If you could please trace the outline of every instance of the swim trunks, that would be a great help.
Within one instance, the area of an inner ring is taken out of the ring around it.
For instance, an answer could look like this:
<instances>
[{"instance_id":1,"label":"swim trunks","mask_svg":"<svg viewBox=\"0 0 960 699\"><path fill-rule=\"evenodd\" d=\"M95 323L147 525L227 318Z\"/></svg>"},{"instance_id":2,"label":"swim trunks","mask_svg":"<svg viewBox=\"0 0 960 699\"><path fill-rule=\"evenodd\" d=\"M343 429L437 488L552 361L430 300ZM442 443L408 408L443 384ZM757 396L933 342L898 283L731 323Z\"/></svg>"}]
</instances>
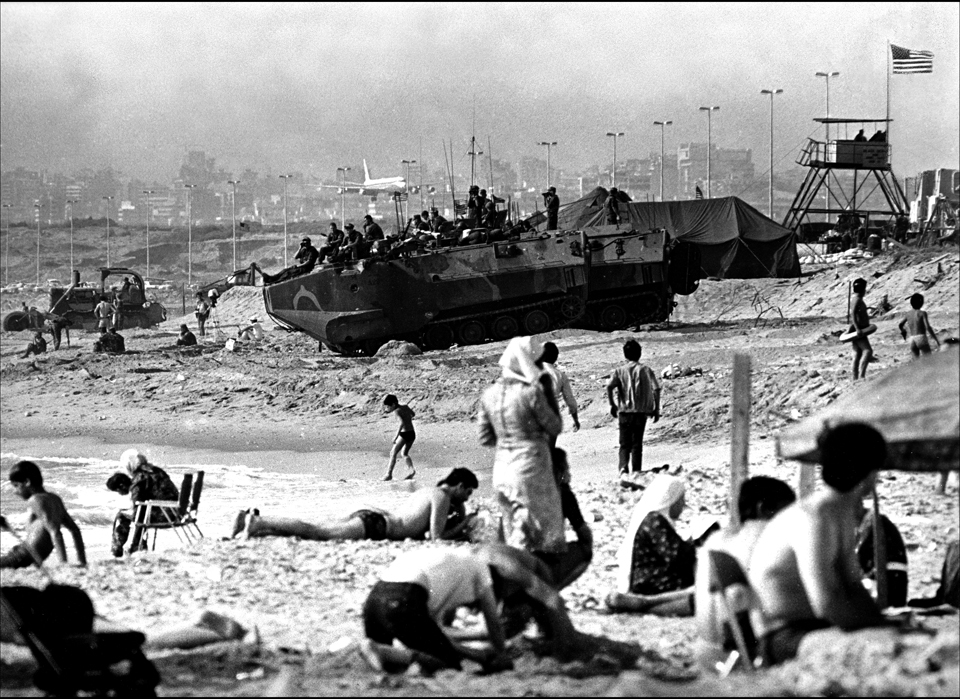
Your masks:
<instances>
[{"instance_id":1,"label":"swim trunks","mask_svg":"<svg viewBox=\"0 0 960 699\"><path fill-rule=\"evenodd\" d=\"M856 337L851 340L851 345L855 348L861 351L872 351L872 347L867 336L862 336L860 337Z\"/></svg>"},{"instance_id":2,"label":"swim trunks","mask_svg":"<svg viewBox=\"0 0 960 699\"><path fill-rule=\"evenodd\" d=\"M0 557L0 567L7 568L24 568L33 565L34 561L28 550L21 544L17 544L8 552Z\"/></svg>"},{"instance_id":3,"label":"swim trunks","mask_svg":"<svg viewBox=\"0 0 960 699\"><path fill-rule=\"evenodd\" d=\"M932 352L926 333L922 335L914 335L909 337L910 349L915 355L924 354L928 354Z\"/></svg>"},{"instance_id":4,"label":"swim trunks","mask_svg":"<svg viewBox=\"0 0 960 699\"><path fill-rule=\"evenodd\" d=\"M408 447L412 447L413 444L416 438L416 434L415 431L400 431L397 436L402 439Z\"/></svg>"},{"instance_id":5,"label":"swim trunks","mask_svg":"<svg viewBox=\"0 0 960 699\"><path fill-rule=\"evenodd\" d=\"M802 639L808 634L814 631L828 628L832 625L823 619L807 619L792 621L776 630L767 633L761 638L760 645L761 652L765 665L769 666L781 663L796 657Z\"/></svg>"},{"instance_id":6,"label":"swim trunks","mask_svg":"<svg viewBox=\"0 0 960 699\"><path fill-rule=\"evenodd\" d=\"M373 540L377 541L386 539L387 531L387 522L386 518L382 513L372 510L359 510L350 515L350 519L359 518L363 522L364 528L364 537L369 540Z\"/></svg>"}]
</instances>

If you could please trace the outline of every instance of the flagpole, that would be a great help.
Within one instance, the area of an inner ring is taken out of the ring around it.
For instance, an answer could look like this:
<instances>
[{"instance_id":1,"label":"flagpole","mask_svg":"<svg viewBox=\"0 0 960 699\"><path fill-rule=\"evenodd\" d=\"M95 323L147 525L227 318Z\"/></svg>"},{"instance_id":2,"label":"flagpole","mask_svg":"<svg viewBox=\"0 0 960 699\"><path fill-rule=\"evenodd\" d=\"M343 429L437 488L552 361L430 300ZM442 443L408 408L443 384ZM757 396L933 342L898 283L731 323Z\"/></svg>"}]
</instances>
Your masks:
<instances>
[{"instance_id":1,"label":"flagpole","mask_svg":"<svg viewBox=\"0 0 960 699\"><path fill-rule=\"evenodd\" d=\"M886 141L888 149L888 165L892 168L892 153L890 131L890 79L892 71L891 62L891 46L888 38L886 50L886 125Z\"/></svg>"}]
</instances>

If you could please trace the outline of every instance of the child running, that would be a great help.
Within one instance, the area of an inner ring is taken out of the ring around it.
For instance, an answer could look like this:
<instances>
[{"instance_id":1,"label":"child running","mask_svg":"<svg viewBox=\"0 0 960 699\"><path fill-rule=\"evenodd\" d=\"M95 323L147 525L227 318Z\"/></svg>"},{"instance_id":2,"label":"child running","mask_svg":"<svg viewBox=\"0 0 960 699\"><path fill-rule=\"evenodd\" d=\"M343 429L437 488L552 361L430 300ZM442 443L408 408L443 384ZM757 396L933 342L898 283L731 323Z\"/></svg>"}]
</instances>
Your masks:
<instances>
[{"instance_id":1,"label":"child running","mask_svg":"<svg viewBox=\"0 0 960 699\"><path fill-rule=\"evenodd\" d=\"M400 404L396 395L388 394L385 398L383 404L385 413L395 412L400 421L400 427L392 445L387 472L383 480L388 481L392 480L398 454L402 454L408 469L408 473L404 479L408 480L413 479L416 473L409 452L415 440L416 435L412 420L415 415L414 411L406 404Z\"/></svg>"},{"instance_id":2,"label":"child running","mask_svg":"<svg viewBox=\"0 0 960 699\"><path fill-rule=\"evenodd\" d=\"M929 321L926 311L921 310L925 299L921 293L914 293L910 299L912 310L907 312L899 324L899 328L903 339L909 341L911 351L915 359L923 354L931 354L931 349L927 337L928 333L936 341L939 349L940 342Z\"/></svg>"}]
</instances>

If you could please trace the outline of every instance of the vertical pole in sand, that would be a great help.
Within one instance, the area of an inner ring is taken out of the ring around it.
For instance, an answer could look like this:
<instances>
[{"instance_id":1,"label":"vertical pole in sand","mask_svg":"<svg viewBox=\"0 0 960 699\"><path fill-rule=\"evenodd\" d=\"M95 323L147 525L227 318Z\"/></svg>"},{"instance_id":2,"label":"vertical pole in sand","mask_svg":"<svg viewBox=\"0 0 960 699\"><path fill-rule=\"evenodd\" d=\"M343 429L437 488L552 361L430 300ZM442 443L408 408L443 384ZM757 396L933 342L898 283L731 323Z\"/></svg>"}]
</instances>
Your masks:
<instances>
[{"instance_id":1,"label":"vertical pole in sand","mask_svg":"<svg viewBox=\"0 0 960 699\"><path fill-rule=\"evenodd\" d=\"M852 283L848 282L848 293L847 316L847 323L850 324L851 322L851 293Z\"/></svg>"},{"instance_id":2,"label":"vertical pole in sand","mask_svg":"<svg viewBox=\"0 0 960 699\"><path fill-rule=\"evenodd\" d=\"M872 492L873 498L873 534L874 566L876 585L876 603L882 609L886 608L888 599L887 572L887 557L885 535L885 531L880 518L878 496L875 484Z\"/></svg>"},{"instance_id":3,"label":"vertical pole in sand","mask_svg":"<svg viewBox=\"0 0 960 699\"><path fill-rule=\"evenodd\" d=\"M734 359L732 383L731 414L731 435L730 490L728 507L730 524L734 531L740 526L738 506L738 499L741 485L748 476L749 466L749 430L751 391L751 360L748 354L735 354Z\"/></svg>"}]
</instances>

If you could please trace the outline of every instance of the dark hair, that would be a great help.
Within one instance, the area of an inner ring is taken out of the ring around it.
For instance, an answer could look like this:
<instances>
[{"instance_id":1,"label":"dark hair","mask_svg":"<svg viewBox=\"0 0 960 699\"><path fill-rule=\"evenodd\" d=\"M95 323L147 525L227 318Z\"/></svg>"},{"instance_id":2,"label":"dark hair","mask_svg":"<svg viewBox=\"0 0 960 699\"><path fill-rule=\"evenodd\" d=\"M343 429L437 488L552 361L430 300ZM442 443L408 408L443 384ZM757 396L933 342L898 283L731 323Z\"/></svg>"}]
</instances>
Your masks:
<instances>
[{"instance_id":1,"label":"dark hair","mask_svg":"<svg viewBox=\"0 0 960 699\"><path fill-rule=\"evenodd\" d=\"M443 479L437 483L438 486L447 485L454 486L463 485L476 490L479 486L479 482L475 474L469 469L462 467L456 467Z\"/></svg>"},{"instance_id":2,"label":"dark hair","mask_svg":"<svg viewBox=\"0 0 960 699\"><path fill-rule=\"evenodd\" d=\"M818 439L822 478L827 485L841 492L848 492L861 482L872 472L880 469L885 463L887 456L887 447L885 439L875 428L862 423L846 423L825 431Z\"/></svg>"},{"instance_id":3,"label":"dark hair","mask_svg":"<svg viewBox=\"0 0 960 699\"><path fill-rule=\"evenodd\" d=\"M559 355L557 346L552 342L544 342L543 349L539 361L542 362L555 363Z\"/></svg>"},{"instance_id":4,"label":"dark hair","mask_svg":"<svg viewBox=\"0 0 960 699\"><path fill-rule=\"evenodd\" d=\"M399 404L398 398L393 394L389 394L383 399L383 404L387 406L395 405Z\"/></svg>"},{"instance_id":5,"label":"dark hair","mask_svg":"<svg viewBox=\"0 0 960 699\"><path fill-rule=\"evenodd\" d=\"M852 285L853 291L856 293L861 294L866 291L867 282L862 278L857 278Z\"/></svg>"},{"instance_id":6,"label":"dark hair","mask_svg":"<svg viewBox=\"0 0 960 699\"><path fill-rule=\"evenodd\" d=\"M910 298L910 303L913 309L919 309L923 306L924 300L924 296L919 293L914 293Z\"/></svg>"},{"instance_id":7,"label":"dark hair","mask_svg":"<svg viewBox=\"0 0 960 699\"><path fill-rule=\"evenodd\" d=\"M11 482L24 483L28 483L36 489L42 488L43 484L43 479L39 467L34 463L30 461L19 461L10 470L8 477Z\"/></svg>"},{"instance_id":8,"label":"dark hair","mask_svg":"<svg viewBox=\"0 0 960 699\"><path fill-rule=\"evenodd\" d=\"M123 473L114 473L106 482L106 487L111 491L120 493L129 492L132 482L131 478L127 475Z\"/></svg>"},{"instance_id":9,"label":"dark hair","mask_svg":"<svg viewBox=\"0 0 960 699\"><path fill-rule=\"evenodd\" d=\"M796 496L792 488L782 480L765 476L755 476L744 481L741 486L738 498L738 510L741 522L752 520L766 519L796 501Z\"/></svg>"},{"instance_id":10,"label":"dark hair","mask_svg":"<svg viewBox=\"0 0 960 699\"><path fill-rule=\"evenodd\" d=\"M625 358L630 361L638 361L642 355L642 348L639 342L632 339L625 342L623 346L623 353Z\"/></svg>"}]
</instances>

